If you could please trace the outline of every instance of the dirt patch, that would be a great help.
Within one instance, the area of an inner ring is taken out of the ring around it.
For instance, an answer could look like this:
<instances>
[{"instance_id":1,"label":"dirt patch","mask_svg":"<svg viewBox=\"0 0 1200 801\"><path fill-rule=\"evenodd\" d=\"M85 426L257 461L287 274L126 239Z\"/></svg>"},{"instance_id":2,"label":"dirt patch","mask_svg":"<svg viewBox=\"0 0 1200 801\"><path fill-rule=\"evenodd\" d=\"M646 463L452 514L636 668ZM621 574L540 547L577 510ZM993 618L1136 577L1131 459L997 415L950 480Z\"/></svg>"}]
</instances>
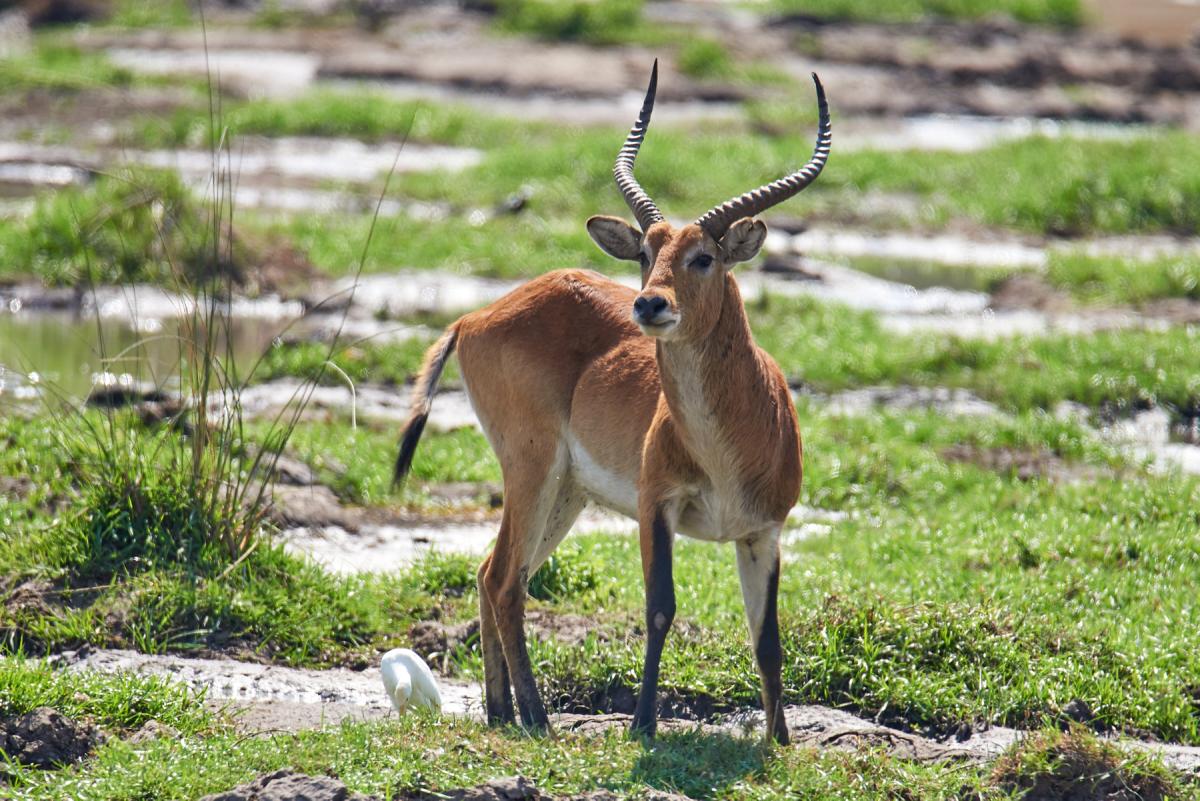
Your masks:
<instances>
[{"instance_id":1,"label":"dirt patch","mask_svg":"<svg viewBox=\"0 0 1200 801\"><path fill-rule=\"evenodd\" d=\"M468 507L477 506L482 502L490 509L500 509L503 505L503 489L500 484L492 482L443 482L424 485L424 489L436 500L457 507Z\"/></svg>"},{"instance_id":2,"label":"dirt patch","mask_svg":"<svg viewBox=\"0 0 1200 801\"><path fill-rule=\"evenodd\" d=\"M127 742L136 745L146 744L161 739L177 739L181 733L174 727L154 719L147 721L127 738Z\"/></svg>"},{"instance_id":3,"label":"dirt patch","mask_svg":"<svg viewBox=\"0 0 1200 801\"><path fill-rule=\"evenodd\" d=\"M295 801L300 798L309 801L370 801L376 797L351 792L341 781L327 776L314 777L288 770L281 770L258 778L227 792L204 797L201 801ZM406 794L395 798L407 801L615 801L619 796L610 791L602 790L571 796L553 796L545 793L526 777L516 776L495 779L469 788L443 790L436 793ZM644 797L648 801L687 801L687 796L650 790Z\"/></svg>"},{"instance_id":4,"label":"dirt patch","mask_svg":"<svg viewBox=\"0 0 1200 801\"><path fill-rule=\"evenodd\" d=\"M462 649L473 650L478 646L480 623L477 618L461 624L449 624L436 620L428 620L415 623L409 630L409 647L443 673L452 673L453 669L450 663L456 653ZM539 610L526 613L525 623L526 631L530 637L540 640L553 640L566 645L577 645L599 630L597 620L582 615L568 614L559 614L545 610ZM608 639L601 630L601 639Z\"/></svg>"},{"instance_id":5,"label":"dirt patch","mask_svg":"<svg viewBox=\"0 0 1200 801\"><path fill-rule=\"evenodd\" d=\"M1173 325L1194 325L1200 322L1200 301L1188 298L1165 298L1148 302L1142 306L1140 310L1143 315L1156 319L1164 320Z\"/></svg>"},{"instance_id":6,"label":"dirt patch","mask_svg":"<svg viewBox=\"0 0 1200 801\"><path fill-rule=\"evenodd\" d=\"M990 300L990 307L996 310L1009 310L1034 309L1049 313L1061 313L1073 310L1075 305L1069 295L1053 287L1038 275L1019 273L1002 279L993 290Z\"/></svg>"},{"instance_id":7,"label":"dirt patch","mask_svg":"<svg viewBox=\"0 0 1200 801\"><path fill-rule=\"evenodd\" d=\"M260 777L249 783L241 785L227 792L205 796L201 801L295 801L300 798L309 801L370 801L373 797L351 792L341 781L327 776L310 776L288 770L280 770Z\"/></svg>"},{"instance_id":8,"label":"dirt patch","mask_svg":"<svg viewBox=\"0 0 1200 801\"><path fill-rule=\"evenodd\" d=\"M0 579L0 640L9 650L18 650L30 655L45 654L46 646L44 642L30 633L31 623L58 616L60 596L50 582L35 579L24 581L11 577L6 579Z\"/></svg>"},{"instance_id":9,"label":"dirt patch","mask_svg":"<svg viewBox=\"0 0 1200 801\"><path fill-rule=\"evenodd\" d=\"M1137 122L1193 122L1200 88L1200 59L1193 48L1151 46L1088 30L1027 26L1001 20L964 23L925 22L903 25L867 23L830 23L795 16L780 26L796 50L830 64L820 72L834 88L835 78L844 73L846 86L863 84L862 92L838 92L844 112L910 114L943 112L1011 116L1015 108L1030 116Z\"/></svg>"},{"instance_id":10,"label":"dirt patch","mask_svg":"<svg viewBox=\"0 0 1200 801\"><path fill-rule=\"evenodd\" d=\"M566 645L578 645L585 641L589 635L596 634L601 641L607 641L611 639L609 635L595 618L574 614L557 613L547 610L535 610L526 613L526 628L530 635L540 640L553 640Z\"/></svg>"},{"instance_id":11,"label":"dirt patch","mask_svg":"<svg viewBox=\"0 0 1200 801\"><path fill-rule=\"evenodd\" d=\"M1156 801L1174 796L1174 783L1168 776L1142 766L1133 766L1128 755L1109 744L1075 732L1063 734L1035 734L1017 748L1001 757L996 763L991 776L991 782L1005 792L1020 792L1026 801Z\"/></svg>"},{"instance_id":12,"label":"dirt patch","mask_svg":"<svg viewBox=\"0 0 1200 801\"><path fill-rule=\"evenodd\" d=\"M638 688L618 681L613 681L606 685L557 685L552 681L547 685L546 698L548 707L575 719L628 715L633 713L636 707ZM660 721L672 720L691 725L714 722L721 714L733 711L736 706L704 694L682 693L668 689L660 691L658 697L658 714Z\"/></svg>"},{"instance_id":13,"label":"dirt patch","mask_svg":"<svg viewBox=\"0 0 1200 801\"><path fill-rule=\"evenodd\" d=\"M403 797L412 801L510 801L615 801L622 796L607 790L601 790L570 796L554 796L541 791L530 779L520 776L495 779L471 788L444 791ZM642 797L647 801L688 801L686 796L652 790Z\"/></svg>"},{"instance_id":14,"label":"dirt patch","mask_svg":"<svg viewBox=\"0 0 1200 801\"><path fill-rule=\"evenodd\" d=\"M1048 479L1053 481L1067 483L1090 480L1100 477L1105 471L1092 466L1073 463L1066 461L1046 448L1021 448L1005 446L986 447L968 443L960 443L941 450L940 455L944 461L971 464L1004 475L1014 475L1020 480Z\"/></svg>"},{"instance_id":15,"label":"dirt patch","mask_svg":"<svg viewBox=\"0 0 1200 801\"><path fill-rule=\"evenodd\" d=\"M29 495L35 488L34 483L29 479L25 477L0 476L0 495L5 495L20 500Z\"/></svg>"},{"instance_id":16,"label":"dirt patch","mask_svg":"<svg viewBox=\"0 0 1200 801\"><path fill-rule=\"evenodd\" d=\"M460 649L468 648L478 641L480 624L478 618L458 625L449 625L436 621L421 621L411 627L409 633L410 643L409 647L441 672L446 674L451 669L450 660L453 654Z\"/></svg>"},{"instance_id":17,"label":"dirt patch","mask_svg":"<svg viewBox=\"0 0 1200 801\"><path fill-rule=\"evenodd\" d=\"M22 764L45 769L60 767L83 760L93 749L104 741L104 737L94 726L68 718L51 708L42 707L23 715L0 722L0 748L9 758Z\"/></svg>"}]
</instances>

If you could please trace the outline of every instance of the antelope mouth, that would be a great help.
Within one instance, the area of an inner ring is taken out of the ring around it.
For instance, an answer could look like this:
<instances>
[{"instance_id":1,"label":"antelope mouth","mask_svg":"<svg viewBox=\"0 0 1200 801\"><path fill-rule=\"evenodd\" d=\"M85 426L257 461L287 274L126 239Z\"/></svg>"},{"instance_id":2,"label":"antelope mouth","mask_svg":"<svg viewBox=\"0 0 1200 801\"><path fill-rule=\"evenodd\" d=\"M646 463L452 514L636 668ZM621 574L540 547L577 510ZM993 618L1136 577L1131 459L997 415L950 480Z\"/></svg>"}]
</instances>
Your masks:
<instances>
[{"instance_id":1,"label":"antelope mouth","mask_svg":"<svg viewBox=\"0 0 1200 801\"><path fill-rule=\"evenodd\" d=\"M664 337L678 327L680 321L678 317L674 317L650 323L635 320L642 333L648 336L655 337Z\"/></svg>"}]
</instances>

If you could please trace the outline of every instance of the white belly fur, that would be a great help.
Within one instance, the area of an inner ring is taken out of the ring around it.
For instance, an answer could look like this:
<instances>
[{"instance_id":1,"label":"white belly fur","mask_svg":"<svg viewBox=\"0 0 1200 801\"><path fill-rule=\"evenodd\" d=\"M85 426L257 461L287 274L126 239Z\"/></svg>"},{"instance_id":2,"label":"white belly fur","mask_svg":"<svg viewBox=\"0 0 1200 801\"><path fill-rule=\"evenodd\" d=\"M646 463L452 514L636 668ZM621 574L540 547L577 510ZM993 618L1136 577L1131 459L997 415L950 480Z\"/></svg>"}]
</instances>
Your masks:
<instances>
[{"instance_id":1,"label":"white belly fur","mask_svg":"<svg viewBox=\"0 0 1200 801\"><path fill-rule=\"evenodd\" d=\"M636 519L637 513L637 486L603 467L592 457L575 437L569 434L567 436L572 472L578 482L595 502Z\"/></svg>"}]
</instances>

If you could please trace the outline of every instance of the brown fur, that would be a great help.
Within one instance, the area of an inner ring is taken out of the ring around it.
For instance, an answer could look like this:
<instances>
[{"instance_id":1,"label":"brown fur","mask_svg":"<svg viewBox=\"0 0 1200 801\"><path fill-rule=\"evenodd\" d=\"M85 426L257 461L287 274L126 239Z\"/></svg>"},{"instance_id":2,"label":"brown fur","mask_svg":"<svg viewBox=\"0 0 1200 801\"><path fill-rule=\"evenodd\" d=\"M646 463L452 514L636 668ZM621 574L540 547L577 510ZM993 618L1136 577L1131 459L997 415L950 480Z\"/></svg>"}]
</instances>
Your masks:
<instances>
[{"instance_id":1,"label":"brown fur","mask_svg":"<svg viewBox=\"0 0 1200 801\"><path fill-rule=\"evenodd\" d=\"M630 318L637 293L594 272L570 270L540 276L487 307L460 318L453 326L465 386L504 473L505 509L498 541L478 574L489 720L512 720L511 679L523 724L544 729L548 723L532 674L523 631L523 613L527 581L565 534L600 477L616 486L636 488L636 501L622 511L637 515L642 533L644 570L648 593L663 600L647 605L648 627L666 621L647 654L647 678L636 724L639 731L654 733L654 689L658 658L674 608L673 593L662 586L670 580L670 545L662 543L663 529L766 546L761 586L747 590L755 600L768 592L772 572L777 582L777 534L798 496L801 479L801 442L789 389L779 368L753 341L727 252L695 224L677 230L658 222L644 236L652 254L640 296L663 296L680 323L667 337L646 336ZM788 737L780 717L778 665L769 665L763 680L770 732L783 742ZM763 632L776 632L773 590L765 620L749 621L756 648L763 653ZM417 386L427 388L440 359L432 351ZM706 270L693 269L685 261L700 250L715 259Z\"/></svg>"}]
</instances>

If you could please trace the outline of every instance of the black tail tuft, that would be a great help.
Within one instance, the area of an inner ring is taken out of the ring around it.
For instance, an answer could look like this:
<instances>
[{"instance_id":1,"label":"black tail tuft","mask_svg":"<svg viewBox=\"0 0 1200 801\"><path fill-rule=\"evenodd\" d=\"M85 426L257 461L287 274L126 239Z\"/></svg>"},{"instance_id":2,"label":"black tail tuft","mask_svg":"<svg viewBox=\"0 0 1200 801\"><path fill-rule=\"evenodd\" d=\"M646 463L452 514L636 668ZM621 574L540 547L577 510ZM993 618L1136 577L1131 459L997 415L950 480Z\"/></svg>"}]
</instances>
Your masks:
<instances>
[{"instance_id":1,"label":"black tail tuft","mask_svg":"<svg viewBox=\"0 0 1200 801\"><path fill-rule=\"evenodd\" d=\"M429 416L436 388L446 363L455 350L457 338L457 322L442 335L427 352L423 366L414 385L413 391L412 412L402 434L399 451L394 467L393 486L398 486L403 482L411 468L415 451Z\"/></svg>"},{"instance_id":2,"label":"black tail tuft","mask_svg":"<svg viewBox=\"0 0 1200 801\"><path fill-rule=\"evenodd\" d=\"M394 469L393 486L402 484L411 468L415 452L428 418L428 414L420 414L414 416L410 419L403 432Z\"/></svg>"}]
</instances>

